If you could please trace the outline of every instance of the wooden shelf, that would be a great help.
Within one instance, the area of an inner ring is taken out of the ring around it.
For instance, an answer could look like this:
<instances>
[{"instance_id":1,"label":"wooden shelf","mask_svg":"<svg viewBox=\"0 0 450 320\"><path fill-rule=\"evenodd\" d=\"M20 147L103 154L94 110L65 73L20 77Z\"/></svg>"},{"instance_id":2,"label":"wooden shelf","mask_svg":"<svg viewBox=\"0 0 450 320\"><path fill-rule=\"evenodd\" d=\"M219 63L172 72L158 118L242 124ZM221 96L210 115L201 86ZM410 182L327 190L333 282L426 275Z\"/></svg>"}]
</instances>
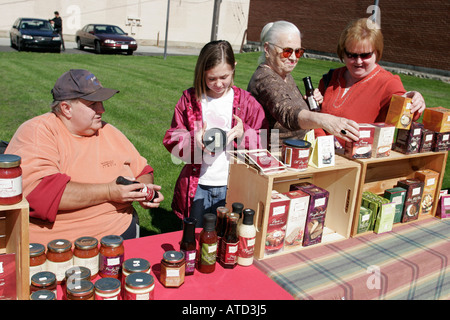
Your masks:
<instances>
[{"instance_id":1,"label":"wooden shelf","mask_svg":"<svg viewBox=\"0 0 450 320\"><path fill-rule=\"evenodd\" d=\"M24 198L21 202L13 205L0 205L0 254L4 254L15 253L16 257L16 285L17 299L24 300L29 300L29 206L27 201Z\"/></svg>"}]
</instances>

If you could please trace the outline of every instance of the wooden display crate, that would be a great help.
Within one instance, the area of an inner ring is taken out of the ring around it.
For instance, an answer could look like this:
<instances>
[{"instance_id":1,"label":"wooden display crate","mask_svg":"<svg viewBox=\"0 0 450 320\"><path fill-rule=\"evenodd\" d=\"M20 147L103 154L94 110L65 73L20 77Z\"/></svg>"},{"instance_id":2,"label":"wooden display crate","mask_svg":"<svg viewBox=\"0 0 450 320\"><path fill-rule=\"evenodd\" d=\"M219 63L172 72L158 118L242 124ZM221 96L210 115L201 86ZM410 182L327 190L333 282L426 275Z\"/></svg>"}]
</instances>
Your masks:
<instances>
[{"instance_id":1,"label":"wooden display crate","mask_svg":"<svg viewBox=\"0 0 450 320\"><path fill-rule=\"evenodd\" d=\"M272 190L282 193L289 191L292 184L303 182L309 182L329 191L328 207L325 220L325 226L321 244L349 238L351 230L356 198L360 176L360 164L336 155L336 166L317 169L310 166L306 171L286 171L281 173L266 175L260 174L258 170L246 164L239 162L231 164L228 183L227 206L231 206L233 202L242 202L245 208L255 209L255 224L257 231L255 249L255 259L264 259L265 243ZM290 249L276 253L266 257L270 257L294 251ZM300 250L305 247L297 246L295 250Z\"/></svg>"},{"instance_id":2,"label":"wooden display crate","mask_svg":"<svg viewBox=\"0 0 450 320\"><path fill-rule=\"evenodd\" d=\"M29 206L27 201L24 198L21 202L13 205L0 205L0 254L16 253L16 285L17 299L24 300L29 300Z\"/></svg>"},{"instance_id":3,"label":"wooden display crate","mask_svg":"<svg viewBox=\"0 0 450 320\"><path fill-rule=\"evenodd\" d=\"M385 190L396 186L397 181L414 177L416 171L425 169L429 169L440 173L436 189L435 199L439 199L439 192L441 188L447 160L448 152L431 152L411 154L408 155L391 150L390 157L381 158L355 159L355 162L361 163L361 176L358 194L354 211L353 225L352 230L352 236L360 235L365 233L357 234L358 220L363 191L370 191L376 194L383 195ZM438 201L434 201L433 207L429 214L420 214L419 219L435 216L437 207Z\"/></svg>"}]
</instances>

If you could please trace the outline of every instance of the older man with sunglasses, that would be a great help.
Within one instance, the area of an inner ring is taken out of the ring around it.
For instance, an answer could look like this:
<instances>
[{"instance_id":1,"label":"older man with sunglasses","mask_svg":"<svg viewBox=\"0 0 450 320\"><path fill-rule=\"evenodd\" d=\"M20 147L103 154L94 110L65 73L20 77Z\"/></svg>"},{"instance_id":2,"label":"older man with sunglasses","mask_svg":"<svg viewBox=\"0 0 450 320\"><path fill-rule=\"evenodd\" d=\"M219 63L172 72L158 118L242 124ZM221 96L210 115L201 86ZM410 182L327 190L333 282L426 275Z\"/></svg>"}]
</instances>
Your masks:
<instances>
[{"instance_id":1,"label":"older man with sunglasses","mask_svg":"<svg viewBox=\"0 0 450 320\"><path fill-rule=\"evenodd\" d=\"M305 50L301 45L301 37L300 32L294 24L284 21L278 21L266 24L261 33L262 54L260 60L260 64L252 76L247 89L258 101L264 108L271 132L271 151L275 153L279 152L279 147L284 139L303 139L307 131L318 128L322 128L327 131L349 141L359 137L343 135L341 129L346 128L350 131L357 133L358 124L354 121L324 113L311 112L308 107L291 74ZM322 97L317 88L315 94L321 104ZM274 138L277 129L279 139Z\"/></svg>"},{"instance_id":2,"label":"older man with sunglasses","mask_svg":"<svg viewBox=\"0 0 450 320\"><path fill-rule=\"evenodd\" d=\"M331 71L319 82L319 90L323 95L322 112L348 118L360 123L384 122L388 111L391 98L393 94L404 95L412 98L412 106L411 110L414 114L415 121L425 109L425 102L421 94L415 91L406 92L399 76L395 76L378 65L383 51L383 37L380 27L366 17L350 22L341 35L338 43L337 54L345 66ZM358 134L349 127L341 127L342 134L353 139ZM325 134L316 129L316 136Z\"/></svg>"}]
</instances>

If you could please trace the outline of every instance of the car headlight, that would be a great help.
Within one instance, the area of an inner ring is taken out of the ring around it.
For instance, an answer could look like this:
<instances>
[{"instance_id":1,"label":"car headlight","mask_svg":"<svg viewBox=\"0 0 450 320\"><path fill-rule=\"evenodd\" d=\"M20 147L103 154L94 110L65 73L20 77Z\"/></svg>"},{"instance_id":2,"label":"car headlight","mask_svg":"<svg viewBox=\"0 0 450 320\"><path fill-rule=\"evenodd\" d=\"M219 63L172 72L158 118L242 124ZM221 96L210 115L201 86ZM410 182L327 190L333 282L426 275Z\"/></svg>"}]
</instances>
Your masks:
<instances>
[{"instance_id":1,"label":"car headlight","mask_svg":"<svg viewBox=\"0 0 450 320\"><path fill-rule=\"evenodd\" d=\"M138 43L136 41L132 41L131 40L130 44L134 45Z\"/></svg>"},{"instance_id":2,"label":"car headlight","mask_svg":"<svg viewBox=\"0 0 450 320\"><path fill-rule=\"evenodd\" d=\"M23 39L27 39L30 40L34 38L30 35L23 34L22 37Z\"/></svg>"},{"instance_id":3,"label":"car headlight","mask_svg":"<svg viewBox=\"0 0 450 320\"><path fill-rule=\"evenodd\" d=\"M110 39L108 39L104 41L104 43L108 43L113 44L115 43L115 41Z\"/></svg>"},{"instance_id":4,"label":"car headlight","mask_svg":"<svg viewBox=\"0 0 450 320\"><path fill-rule=\"evenodd\" d=\"M59 35L51 38L53 39L51 40L56 41L60 41L61 39Z\"/></svg>"}]
</instances>

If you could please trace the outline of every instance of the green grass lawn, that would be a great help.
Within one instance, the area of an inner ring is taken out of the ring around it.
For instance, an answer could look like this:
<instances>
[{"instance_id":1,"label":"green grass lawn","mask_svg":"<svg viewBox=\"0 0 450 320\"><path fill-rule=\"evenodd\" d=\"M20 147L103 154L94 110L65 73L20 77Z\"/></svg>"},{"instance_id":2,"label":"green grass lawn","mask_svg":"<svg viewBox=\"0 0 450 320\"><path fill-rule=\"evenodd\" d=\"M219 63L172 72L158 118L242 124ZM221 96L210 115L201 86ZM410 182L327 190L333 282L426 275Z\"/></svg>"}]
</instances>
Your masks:
<instances>
[{"instance_id":1,"label":"green grass lawn","mask_svg":"<svg viewBox=\"0 0 450 320\"><path fill-rule=\"evenodd\" d=\"M106 111L103 118L123 131L130 140L155 169L155 183L161 184L165 199L159 210L153 210L149 213L136 204L141 221L141 235L166 232L180 229L181 223L171 211L171 206L174 184L183 165L172 163L170 155L162 144L163 135L170 125L174 107L184 89L193 85L193 72L197 57L193 56L170 56L165 60L160 56L87 55L73 54L58 54L23 52L0 53L0 91L2 95L0 102L0 140L9 141L19 125L23 122L37 115L47 112L52 99L50 92L57 78L67 70L77 68L87 69L94 73L104 86L120 90L119 94L104 103ZM400 75L406 89L421 91L429 107L442 106L450 108L450 84L435 80L423 79L411 76ZM293 74L301 89L303 89L302 77L310 76L315 87L322 75L332 68L340 67L341 63L310 59L302 59ZM236 55L237 62L235 82L237 86L245 89L257 65L258 53L244 53ZM447 173L444 178L443 188L450 188L450 178Z\"/></svg>"}]
</instances>

